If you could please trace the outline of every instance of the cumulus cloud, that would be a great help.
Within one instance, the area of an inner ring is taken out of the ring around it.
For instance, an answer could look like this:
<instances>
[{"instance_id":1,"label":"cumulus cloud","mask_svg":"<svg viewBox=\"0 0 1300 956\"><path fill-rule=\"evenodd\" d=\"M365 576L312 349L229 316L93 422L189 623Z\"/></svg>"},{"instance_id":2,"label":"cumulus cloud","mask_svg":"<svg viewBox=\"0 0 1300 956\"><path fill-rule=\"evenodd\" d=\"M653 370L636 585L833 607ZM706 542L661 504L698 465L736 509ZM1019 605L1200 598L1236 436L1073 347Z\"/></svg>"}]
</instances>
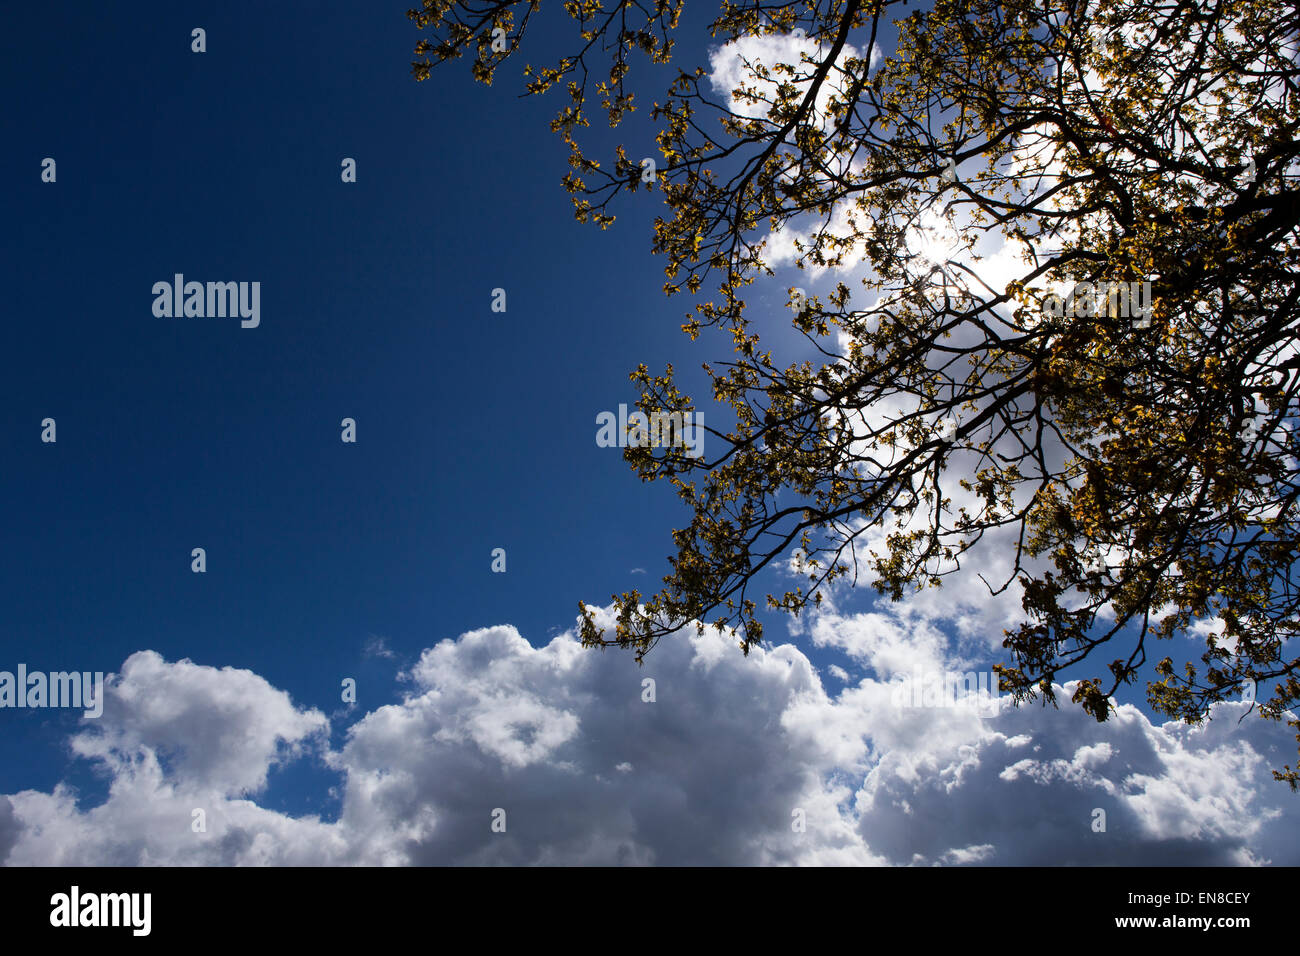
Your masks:
<instances>
[{"instance_id":1,"label":"cumulus cloud","mask_svg":"<svg viewBox=\"0 0 1300 956\"><path fill-rule=\"evenodd\" d=\"M173 758L177 777L194 787L224 794L241 794L263 790L271 765L296 756L302 747L328 729L326 718L317 711L299 711L286 695L249 670L198 666L187 659L170 664L154 651L133 653L109 682L103 717L86 723L87 729L72 738L73 751L82 756L99 760L112 767L137 763L148 755Z\"/></svg>"},{"instance_id":2,"label":"cumulus cloud","mask_svg":"<svg viewBox=\"0 0 1300 956\"><path fill-rule=\"evenodd\" d=\"M955 667L937 631L880 613L840 616L831 611L811 627L815 643L844 652L868 676L854 682L838 667L838 693L829 693L807 655L791 643L741 656L731 635L688 629L662 642L639 669L628 654L583 650L571 631L535 648L509 625L472 631L425 650L409 673L405 697L356 719L336 749L328 749L326 719L248 671L166 661L150 650L133 654L109 684L106 713L72 738L73 751L110 776L107 800L83 809L70 786L0 796L0 847L10 864L130 865L135 864L762 864L1297 863L1300 856L1295 800L1268 775L1290 739L1284 728L1254 719L1235 723L1245 705L1221 705L1205 727L1152 723L1130 704L1100 725L1073 708L999 707L991 718L966 708L899 706L893 678L925 667ZM339 779L337 820L287 814L257 803L277 762L320 759ZM207 827L195 833L192 811L202 808ZM505 832L492 831L495 811L504 811ZM1105 811L1106 831L1095 831L1096 810Z\"/></svg>"},{"instance_id":3,"label":"cumulus cloud","mask_svg":"<svg viewBox=\"0 0 1300 956\"><path fill-rule=\"evenodd\" d=\"M86 721L69 742L73 754L93 761L110 780L107 802L87 810L77 809L77 792L62 783L49 794L27 790L10 796L14 819L21 828L7 859L8 864L51 865L114 865L258 862L282 861L280 853L288 833L318 830L310 820L293 820L243 798L264 791L270 770L324 747L329 724L319 711L296 708L285 693L250 671L197 665L188 660L168 662L152 650L133 653L107 682L104 715ZM194 810L203 810L208 834L193 833ZM327 843L330 835L318 831L313 838Z\"/></svg>"}]
</instances>

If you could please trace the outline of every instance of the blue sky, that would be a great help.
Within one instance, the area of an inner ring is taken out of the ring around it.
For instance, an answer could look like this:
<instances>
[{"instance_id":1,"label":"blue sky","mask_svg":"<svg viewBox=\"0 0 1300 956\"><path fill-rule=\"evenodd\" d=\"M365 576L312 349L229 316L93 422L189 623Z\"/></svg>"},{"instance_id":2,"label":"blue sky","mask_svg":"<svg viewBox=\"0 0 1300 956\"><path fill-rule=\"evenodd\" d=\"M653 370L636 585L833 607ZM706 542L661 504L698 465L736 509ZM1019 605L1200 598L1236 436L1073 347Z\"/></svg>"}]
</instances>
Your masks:
<instances>
[{"instance_id":1,"label":"blue sky","mask_svg":"<svg viewBox=\"0 0 1300 956\"><path fill-rule=\"evenodd\" d=\"M598 604L626 588L655 589L683 513L667 484L642 485L615 450L595 446L596 414L635 401L629 370L673 363L715 427L724 419L705 399L700 362L726 358L724 348L693 346L679 330L688 302L663 298L661 264L649 255L652 200L640 193L623 203L609 232L576 223L560 183L567 153L547 127L557 100L523 101L509 69L492 89L473 83L463 63L417 85L408 71L418 33L399 4L233 3L215 6L152 3L11 8L4 16L0 70L10 94L2 128L9 276L0 383L6 568L0 579L0 667L116 672L138 650L213 668L245 669L331 719L331 747L342 747L349 725L411 689L396 676L441 640L506 624L538 649L572 624L579 599ZM83 812L105 800L110 776L69 750L74 713L7 710L0 717L0 794L75 785ZM243 330L236 319L155 318L151 286L177 273L196 281L261 281L261 326ZM281 814L338 816L340 775L318 755L273 767L258 805ZM801 634L794 641L816 670L847 661L844 643L819 646ZM339 683L358 679L358 712L340 716ZM683 29L682 60L703 62L701 35ZM775 314L785 300L775 286L750 298ZM357 420L357 444L340 442L342 418ZM491 550L506 548L508 573L491 573ZM358 182L340 182L342 158L356 158ZM58 443L40 442L40 421L56 419ZM206 548L207 573L190 573L193 547ZM40 182L42 158L57 160L57 183ZM206 29L207 53L190 52L192 28ZM491 312L491 291L507 290L507 313ZM859 593L839 610L866 610L871 598ZM784 618L771 622L768 637L787 642ZM379 637L394 656L365 651Z\"/></svg>"},{"instance_id":2,"label":"blue sky","mask_svg":"<svg viewBox=\"0 0 1300 956\"><path fill-rule=\"evenodd\" d=\"M401 10L328 3L137 9L129 18L101 5L21 14L7 25L6 88L23 90L5 120L23 151L5 151L16 234L5 349L6 492L17 508L6 521L12 570L2 580L4 658L109 672L140 646L214 665L254 668L302 701L329 705L342 675L365 674L360 648L372 633L405 655L471 628L509 620L539 638L572 620L578 599L603 600L661 567L679 510L669 488L643 487L614 450L595 447L595 413L636 399L626 373L642 360L661 365L686 341L665 301L638 209L605 234L574 222L559 182L566 154L546 128L550 112L452 69L421 85L408 75L417 32ZM154 318L151 285L178 272L197 280L261 280L263 320L255 330L228 320ZM2 786L47 784L64 771L57 752L31 764L28 738L49 716L28 712L20 735L5 735ZM361 703L390 699L395 687L377 676L361 683ZM56 185L32 175L46 155L58 161ZM36 441L44 417L57 420L57 445ZM207 548L208 572L190 573L191 548ZM207 29L207 54L189 51L193 26ZM357 419L357 444L340 442L342 417ZM492 548L507 549L507 574L490 573ZM358 160L357 183L340 182L342 158ZM489 310L495 287L507 289L507 313Z\"/></svg>"}]
</instances>

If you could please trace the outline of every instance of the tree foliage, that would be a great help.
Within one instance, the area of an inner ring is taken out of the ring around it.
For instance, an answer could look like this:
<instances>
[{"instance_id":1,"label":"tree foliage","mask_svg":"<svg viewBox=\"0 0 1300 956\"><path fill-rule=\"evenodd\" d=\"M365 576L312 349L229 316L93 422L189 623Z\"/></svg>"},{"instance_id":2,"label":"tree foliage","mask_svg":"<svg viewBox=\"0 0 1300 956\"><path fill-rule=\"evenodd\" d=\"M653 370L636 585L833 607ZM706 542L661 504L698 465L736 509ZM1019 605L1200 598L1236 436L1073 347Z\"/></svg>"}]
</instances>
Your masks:
<instances>
[{"instance_id":1,"label":"tree foliage","mask_svg":"<svg viewBox=\"0 0 1300 956\"><path fill-rule=\"evenodd\" d=\"M734 355L704 368L736 421L701 461L676 448L628 448L627 458L643 478L669 480L692 510L659 593L620 595L612 638L584 606L584 643L646 651L686 621L736 627L746 651L763 638L752 583L762 569L792 555L804 583L765 602L797 615L838 579L870 581L891 598L940 583L983 538L1006 547L1011 571L989 589L1019 588L1025 620L1005 634L1001 689L1054 702L1052 679L1069 667L1083 673L1073 700L1101 721L1150 657L1157 672L1146 693L1158 713L1196 723L1214 702L1258 694L1259 714L1299 729L1300 659L1290 641L1298 627L1296 394L1300 391L1297 166L1300 107L1297 8L1277 0L938 1L919 11L900 0L725 1L709 30L719 43L805 34L789 64L747 58L738 88L719 93L702 67L679 70L652 110L660 159L654 249L664 260L667 293L699 297L683 327L693 340L709 329L728 337ZM546 67L523 67L529 95L560 87L567 98L551 124L571 151L565 185L579 219L608 227L619 194L645 188L637 158L620 146L606 163L584 153L580 136L596 103L615 127L635 108L629 77L634 59L670 65L681 0L567 0L574 51ZM516 53L541 0L423 0L415 76L467 53L483 82ZM792 314L815 359L783 364L763 347L742 295L786 264L840 279ZM1134 322L1117 299L1076 297L1075 315L1045 313L1044 300L1093 283L1151 283L1150 323ZM690 409L669 368L656 374L635 370L643 411ZM1287 766L1273 773L1296 790L1300 772Z\"/></svg>"}]
</instances>

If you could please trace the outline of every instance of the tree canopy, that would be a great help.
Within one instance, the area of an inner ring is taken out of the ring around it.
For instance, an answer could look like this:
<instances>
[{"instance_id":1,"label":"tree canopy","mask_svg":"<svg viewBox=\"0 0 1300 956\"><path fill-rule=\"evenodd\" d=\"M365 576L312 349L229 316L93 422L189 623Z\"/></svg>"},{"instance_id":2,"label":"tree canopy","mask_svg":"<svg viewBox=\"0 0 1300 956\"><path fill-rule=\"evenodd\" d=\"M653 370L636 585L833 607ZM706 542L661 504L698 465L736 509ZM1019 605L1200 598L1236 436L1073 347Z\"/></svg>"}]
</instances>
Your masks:
<instances>
[{"instance_id":1,"label":"tree canopy","mask_svg":"<svg viewBox=\"0 0 1300 956\"><path fill-rule=\"evenodd\" d=\"M643 478L668 480L692 510L659 593L618 595L612 637L583 605L583 643L635 649L638 659L685 622L735 628L745 651L763 639L753 581L769 564L792 560L804 582L764 603L797 615L839 579L869 582L892 599L943 582L982 539L1005 541L1012 571L989 590L1019 589L1025 620L1005 635L1001 690L1055 703L1052 681L1065 669L1082 674L1072 700L1099 720L1108 718L1116 692L1154 662L1147 700L1159 714L1197 723L1215 702L1247 697L1263 717L1299 728L1300 658L1291 639L1300 625L1296 579L1300 288L1297 267L1300 12L1279 0L941 0L910 10L905 0L725 0L709 28L744 64L734 89L719 92L703 66L672 64L681 0L565 0L573 48L550 65L521 64L526 93L565 96L551 124L568 148L575 216L607 228L622 193L652 188L662 200L652 248L664 261L666 294L694 297L684 332L725 336L733 354L706 366L715 400L729 406L735 422L698 461L676 447L628 447L625 457ZM414 76L466 54L482 82L518 55L541 0L422 0ZM649 177L637 151L592 157L581 135L597 105L615 128L635 109L631 75L637 58L676 73L651 109L659 155ZM742 295L786 266L807 270L820 295L788 286L791 320L817 358L785 363L763 347ZM643 411L692 409L670 366L661 373L634 370ZM1300 761L1273 774L1298 789Z\"/></svg>"}]
</instances>

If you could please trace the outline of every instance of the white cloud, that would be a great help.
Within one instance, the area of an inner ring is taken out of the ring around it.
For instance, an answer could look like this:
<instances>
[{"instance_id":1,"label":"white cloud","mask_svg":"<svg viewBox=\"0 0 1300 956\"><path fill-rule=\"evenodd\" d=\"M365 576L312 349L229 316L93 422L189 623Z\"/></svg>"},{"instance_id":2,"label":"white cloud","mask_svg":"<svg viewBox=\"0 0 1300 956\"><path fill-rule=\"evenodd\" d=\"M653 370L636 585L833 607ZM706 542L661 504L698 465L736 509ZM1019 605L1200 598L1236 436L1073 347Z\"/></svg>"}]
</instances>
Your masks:
<instances>
[{"instance_id":1,"label":"white cloud","mask_svg":"<svg viewBox=\"0 0 1300 956\"><path fill-rule=\"evenodd\" d=\"M374 635L370 635L365 643L363 650L364 656L371 657L377 657L383 659L394 659L396 656L389 646L385 637Z\"/></svg>"},{"instance_id":2,"label":"white cloud","mask_svg":"<svg viewBox=\"0 0 1300 956\"><path fill-rule=\"evenodd\" d=\"M1221 705L1205 728L1153 724L1131 704L1100 725L1074 708L1006 708L988 720L966 709L897 707L887 676L921 665L952 666L938 634L922 621L910 635L906 616L831 614L811 625L818 644L841 648L877 673L830 695L804 652L788 644L740 655L732 636L689 630L661 642L641 669L625 653L584 651L570 631L535 649L508 625L473 631L425 650L411 672L406 698L360 717L324 761L340 776L338 820L286 814L257 804L271 766L289 759L307 760L324 747L325 719L247 671L167 661L147 650L131 656L111 684L104 716L73 738L75 753L99 763L111 782L101 805L82 809L70 787L0 796L0 848L10 864L756 864L1207 863L1300 862L1300 821L1293 797L1266 770L1289 755L1286 728L1254 719L1235 725L1243 705ZM641 678L656 679L656 702L641 700ZM490 831L495 808L506 810L506 833ZM1107 832L1091 830L1095 808L1106 810ZM206 833L191 828L195 808L206 811Z\"/></svg>"},{"instance_id":3,"label":"white cloud","mask_svg":"<svg viewBox=\"0 0 1300 956\"><path fill-rule=\"evenodd\" d=\"M183 660L170 664L154 651L141 651L130 656L108 686L103 717L83 722L87 729L71 738L72 748L78 755L100 760L112 767L138 763L151 753L173 760L177 777L198 787L222 794L239 795L264 789L270 766L292 759L329 729L327 719L318 711L299 711L287 696L250 671L226 667L218 670Z\"/></svg>"},{"instance_id":4,"label":"white cloud","mask_svg":"<svg viewBox=\"0 0 1300 956\"><path fill-rule=\"evenodd\" d=\"M728 97L729 108L737 115L764 119L779 84L789 82L805 87L823 57L822 45L807 36L791 33L740 37L710 51L709 80L715 91ZM838 94L842 99L849 88L849 80L854 74L848 67L848 61L863 59L863 52L851 43L846 43L818 94L813 107L819 115L825 115L832 97ZM755 66L770 70L771 80L754 79ZM884 59L878 49L872 48L870 60L871 69ZM734 96L736 90L745 90L760 97L759 102L750 103L747 96ZM779 63L795 68L795 74L775 71ZM806 53L811 62L802 60Z\"/></svg>"}]
</instances>

